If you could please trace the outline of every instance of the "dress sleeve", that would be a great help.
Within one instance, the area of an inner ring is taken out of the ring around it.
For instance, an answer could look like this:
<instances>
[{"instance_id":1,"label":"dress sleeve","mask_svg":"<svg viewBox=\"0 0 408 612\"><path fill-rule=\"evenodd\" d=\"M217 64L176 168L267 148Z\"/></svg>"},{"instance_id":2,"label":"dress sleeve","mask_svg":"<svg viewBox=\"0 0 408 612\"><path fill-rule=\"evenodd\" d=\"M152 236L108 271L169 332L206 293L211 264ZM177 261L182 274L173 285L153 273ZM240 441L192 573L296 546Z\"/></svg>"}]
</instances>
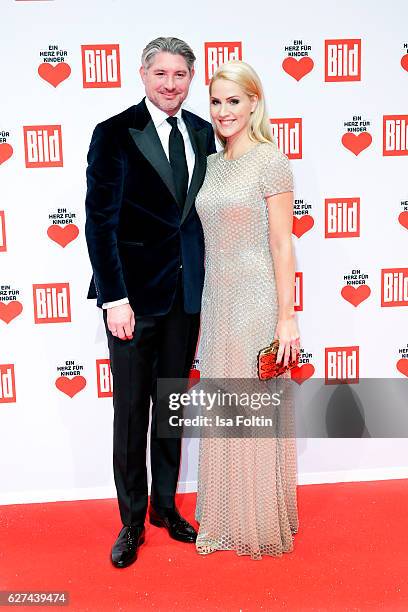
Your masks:
<instances>
[{"instance_id":1,"label":"dress sleeve","mask_svg":"<svg viewBox=\"0 0 408 612\"><path fill-rule=\"evenodd\" d=\"M261 191L264 198L284 192L293 191L293 176L289 160L286 155L285 155L278 150L269 154L269 152L264 164L261 177Z\"/></svg>"}]
</instances>

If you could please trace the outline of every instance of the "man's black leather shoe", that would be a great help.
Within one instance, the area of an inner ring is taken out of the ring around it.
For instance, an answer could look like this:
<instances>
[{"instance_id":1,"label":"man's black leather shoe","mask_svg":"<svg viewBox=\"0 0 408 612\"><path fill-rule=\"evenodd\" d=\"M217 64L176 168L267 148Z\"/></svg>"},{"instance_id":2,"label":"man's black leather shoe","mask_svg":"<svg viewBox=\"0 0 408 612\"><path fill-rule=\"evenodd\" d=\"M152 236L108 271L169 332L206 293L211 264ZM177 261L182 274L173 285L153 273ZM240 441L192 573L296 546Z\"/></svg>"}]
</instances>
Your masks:
<instances>
[{"instance_id":1,"label":"man's black leather shoe","mask_svg":"<svg viewBox=\"0 0 408 612\"><path fill-rule=\"evenodd\" d=\"M139 527L135 526L124 526L120 532L118 537L112 548L111 559L113 565L118 568L124 568L136 561L139 546L145 541L145 530L144 526Z\"/></svg>"},{"instance_id":2,"label":"man's black leather shoe","mask_svg":"<svg viewBox=\"0 0 408 612\"><path fill-rule=\"evenodd\" d=\"M149 518L152 525L166 528L170 536L171 537L176 540L188 543L195 543L197 536L197 532L186 520L182 518L176 509L166 510L159 514L153 507L150 507Z\"/></svg>"}]
</instances>

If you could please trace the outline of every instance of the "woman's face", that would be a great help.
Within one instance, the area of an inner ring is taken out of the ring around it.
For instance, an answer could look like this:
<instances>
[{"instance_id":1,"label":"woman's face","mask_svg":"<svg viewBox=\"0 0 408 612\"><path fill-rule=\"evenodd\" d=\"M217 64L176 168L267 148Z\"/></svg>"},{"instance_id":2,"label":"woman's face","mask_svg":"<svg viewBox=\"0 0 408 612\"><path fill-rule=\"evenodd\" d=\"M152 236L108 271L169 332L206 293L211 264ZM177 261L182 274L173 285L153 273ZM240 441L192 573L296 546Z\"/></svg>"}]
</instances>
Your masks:
<instances>
[{"instance_id":1,"label":"woman's face","mask_svg":"<svg viewBox=\"0 0 408 612\"><path fill-rule=\"evenodd\" d=\"M231 81L223 79L218 79L213 83L210 98L210 109L211 117L218 131L224 138L228 139L232 137L236 137L242 133L247 132L251 115L257 104L257 96L248 96L244 90L237 84Z\"/></svg>"}]
</instances>

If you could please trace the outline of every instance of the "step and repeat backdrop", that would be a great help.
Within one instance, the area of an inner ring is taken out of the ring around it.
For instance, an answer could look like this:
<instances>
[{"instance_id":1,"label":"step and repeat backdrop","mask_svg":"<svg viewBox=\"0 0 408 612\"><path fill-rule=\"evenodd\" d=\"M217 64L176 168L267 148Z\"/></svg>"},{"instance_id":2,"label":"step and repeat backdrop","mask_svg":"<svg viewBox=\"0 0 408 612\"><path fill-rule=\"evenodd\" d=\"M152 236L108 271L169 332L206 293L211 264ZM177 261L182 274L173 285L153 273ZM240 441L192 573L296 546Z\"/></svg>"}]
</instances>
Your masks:
<instances>
[{"instance_id":1,"label":"step and repeat backdrop","mask_svg":"<svg viewBox=\"0 0 408 612\"><path fill-rule=\"evenodd\" d=\"M211 1L200 7L181 0L171 8L162 0L141 9L131 0L3 0L0 10L2 33L0 40L1 90L0 141L0 372L1 503L115 495L111 474L112 382L101 312L85 297L91 274L84 235L85 158L95 124L141 100L144 93L138 72L141 52L147 41L161 35L175 35L188 41L197 55L196 72L186 107L208 119L208 82L217 66L230 59L244 59L256 68L264 84L272 130L279 147L291 160L296 185L293 226L297 263L294 291L302 342L301 364L292 374L299 384L312 377L355 384L363 378L408 378L408 26L408 9L405 1L355 3L348 0L329 10L326 1L292 2L290 9L261 0L256 7L238 1L232 9ZM406 440L303 439L298 441L299 483L407 476ZM185 440L180 490L195 490L197 440ZM199 350L192 375L200 377Z\"/></svg>"}]
</instances>

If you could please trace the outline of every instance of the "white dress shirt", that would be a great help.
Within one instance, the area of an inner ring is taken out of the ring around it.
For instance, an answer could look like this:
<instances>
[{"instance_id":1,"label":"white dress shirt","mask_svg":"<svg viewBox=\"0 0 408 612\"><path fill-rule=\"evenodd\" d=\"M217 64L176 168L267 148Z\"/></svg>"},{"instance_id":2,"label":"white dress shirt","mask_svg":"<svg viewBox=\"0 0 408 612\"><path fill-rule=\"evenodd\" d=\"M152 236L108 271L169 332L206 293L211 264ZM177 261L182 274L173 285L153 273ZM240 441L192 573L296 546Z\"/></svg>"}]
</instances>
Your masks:
<instances>
[{"instance_id":1,"label":"white dress shirt","mask_svg":"<svg viewBox=\"0 0 408 612\"><path fill-rule=\"evenodd\" d=\"M169 137L172 127L167 121L169 115L157 107L146 97L145 102L161 142L164 151L169 161ZM189 177L188 185L190 185L192 175L195 163L195 155L185 123L182 117L181 107L178 112L174 115L177 119L178 127L183 137L187 164ZM105 309L129 303L128 297L111 302L103 303L102 308Z\"/></svg>"}]
</instances>

